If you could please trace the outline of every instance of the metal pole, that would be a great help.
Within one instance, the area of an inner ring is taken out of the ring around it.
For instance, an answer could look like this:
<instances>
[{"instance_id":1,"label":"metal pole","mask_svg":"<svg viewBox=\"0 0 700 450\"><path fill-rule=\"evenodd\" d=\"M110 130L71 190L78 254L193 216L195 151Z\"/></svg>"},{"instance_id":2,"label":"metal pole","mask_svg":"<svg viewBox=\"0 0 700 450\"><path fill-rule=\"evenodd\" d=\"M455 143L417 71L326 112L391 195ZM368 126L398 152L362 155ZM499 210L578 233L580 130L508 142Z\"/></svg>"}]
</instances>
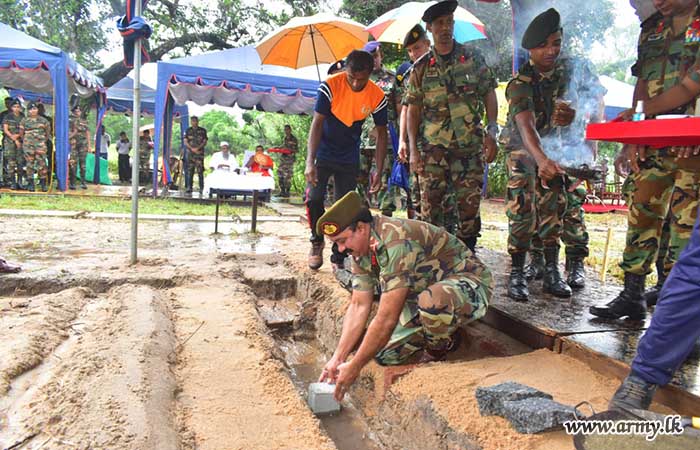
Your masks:
<instances>
[{"instance_id":1,"label":"metal pole","mask_svg":"<svg viewBox=\"0 0 700 450\"><path fill-rule=\"evenodd\" d=\"M139 171L139 135L140 113L140 79L141 57L141 48L142 44L141 39L135 41L134 54L134 83L133 87L132 142L133 153L132 176L132 204L131 227L130 252L130 263L134 265L137 261L138 212ZM142 9L142 0L136 0L135 7L135 16L140 16Z\"/></svg>"},{"instance_id":2,"label":"metal pole","mask_svg":"<svg viewBox=\"0 0 700 450\"><path fill-rule=\"evenodd\" d=\"M321 82L320 71L318 65L319 64L316 49L314 38L314 36L313 25L310 25L309 28L310 36L311 38L315 61L319 83Z\"/></svg>"}]
</instances>

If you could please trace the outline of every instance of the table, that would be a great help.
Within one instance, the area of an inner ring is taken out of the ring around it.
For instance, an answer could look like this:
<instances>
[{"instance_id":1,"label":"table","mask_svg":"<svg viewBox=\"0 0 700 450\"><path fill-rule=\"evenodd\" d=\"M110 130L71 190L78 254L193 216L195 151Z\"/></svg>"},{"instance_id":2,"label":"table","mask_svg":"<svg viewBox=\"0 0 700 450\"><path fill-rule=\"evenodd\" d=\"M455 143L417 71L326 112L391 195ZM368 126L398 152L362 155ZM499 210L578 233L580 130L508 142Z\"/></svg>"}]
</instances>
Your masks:
<instances>
[{"instance_id":1,"label":"table","mask_svg":"<svg viewBox=\"0 0 700 450\"><path fill-rule=\"evenodd\" d=\"M229 189L210 188L210 195L216 195L215 222L215 233L218 233L218 227L219 209L221 196L240 195L252 195L253 203L252 202L251 223L251 232L256 232L257 212L259 193L258 189L251 190ZM269 190L266 194L269 195Z\"/></svg>"},{"instance_id":2,"label":"table","mask_svg":"<svg viewBox=\"0 0 700 450\"><path fill-rule=\"evenodd\" d=\"M599 140L629 144L644 145L659 148L674 146L689 146L700 145L700 117L688 117L690 118L666 119L653 119L635 122L623 121L589 124L586 129L586 140Z\"/></svg>"}]
</instances>

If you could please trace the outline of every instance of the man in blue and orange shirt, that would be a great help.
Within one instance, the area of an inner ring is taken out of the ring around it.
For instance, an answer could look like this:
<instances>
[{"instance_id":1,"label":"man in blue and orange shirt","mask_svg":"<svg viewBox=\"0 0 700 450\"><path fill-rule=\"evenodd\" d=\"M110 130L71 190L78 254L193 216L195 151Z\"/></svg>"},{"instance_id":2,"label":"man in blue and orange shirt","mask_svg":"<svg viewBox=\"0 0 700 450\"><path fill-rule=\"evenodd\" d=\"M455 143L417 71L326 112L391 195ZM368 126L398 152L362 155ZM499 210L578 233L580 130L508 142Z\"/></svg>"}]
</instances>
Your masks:
<instances>
[{"instance_id":1,"label":"man in blue and orange shirt","mask_svg":"<svg viewBox=\"0 0 700 450\"><path fill-rule=\"evenodd\" d=\"M383 90L369 79L374 66L374 60L371 54L365 51L355 50L346 57L346 70L332 75L319 86L315 111L309 135L307 160L305 174L307 182L306 196L307 214L311 230L311 240L312 246L308 261L310 268L316 270L323 264L324 237L316 232L316 223L325 211L324 202L329 176L334 177L336 199L343 197L346 193L356 188L356 181L359 165L359 147L363 121L371 114L378 132L375 160L378 174L382 174L387 142L387 103ZM334 248L334 254L330 261L341 266L345 257ZM374 192L379 190L381 183L380 177L375 177L372 181L370 190Z\"/></svg>"}]
</instances>

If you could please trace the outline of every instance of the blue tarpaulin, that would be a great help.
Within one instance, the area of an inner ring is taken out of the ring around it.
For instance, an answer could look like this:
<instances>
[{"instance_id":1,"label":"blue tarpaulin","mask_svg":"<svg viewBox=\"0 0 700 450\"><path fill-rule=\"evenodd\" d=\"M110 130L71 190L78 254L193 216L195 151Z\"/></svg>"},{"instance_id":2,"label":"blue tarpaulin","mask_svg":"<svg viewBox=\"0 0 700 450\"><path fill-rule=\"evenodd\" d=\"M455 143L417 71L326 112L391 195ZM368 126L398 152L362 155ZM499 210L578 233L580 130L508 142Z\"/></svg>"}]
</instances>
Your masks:
<instances>
[{"instance_id":1,"label":"blue tarpaulin","mask_svg":"<svg viewBox=\"0 0 700 450\"><path fill-rule=\"evenodd\" d=\"M243 47L214 52L158 63L158 81L157 85L154 139L155 143L154 157L157 162L159 152L163 151L163 185L171 181L168 164L170 144L170 132L174 107L193 101L199 105L214 104L228 107L236 105L245 109L253 108L270 112L280 112L290 114L313 113L318 84L315 69L296 71L286 67L262 65L255 49L251 47ZM155 193L158 181L154 170L153 183Z\"/></svg>"},{"instance_id":2,"label":"blue tarpaulin","mask_svg":"<svg viewBox=\"0 0 700 450\"><path fill-rule=\"evenodd\" d=\"M98 103L104 94L101 80L78 64L64 52L58 49L2 23L0 23L0 83L2 87L23 89L39 93L53 93L53 100L56 105L54 118L56 171L60 191L66 189L69 149L68 135L69 121L69 102L71 93L84 97L96 95Z\"/></svg>"}]
</instances>

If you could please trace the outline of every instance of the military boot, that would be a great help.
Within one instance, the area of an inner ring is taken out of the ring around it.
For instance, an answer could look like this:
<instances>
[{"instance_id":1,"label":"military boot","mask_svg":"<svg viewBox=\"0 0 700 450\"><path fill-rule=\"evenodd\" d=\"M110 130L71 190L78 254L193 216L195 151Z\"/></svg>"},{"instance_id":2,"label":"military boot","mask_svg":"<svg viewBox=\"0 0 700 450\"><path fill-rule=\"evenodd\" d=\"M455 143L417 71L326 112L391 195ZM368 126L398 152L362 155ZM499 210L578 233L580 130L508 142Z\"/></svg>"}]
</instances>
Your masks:
<instances>
[{"instance_id":1,"label":"military boot","mask_svg":"<svg viewBox=\"0 0 700 450\"><path fill-rule=\"evenodd\" d=\"M76 177L75 173L71 173L70 176L69 189L74 190L76 189Z\"/></svg>"},{"instance_id":2,"label":"military boot","mask_svg":"<svg viewBox=\"0 0 700 450\"><path fill-rule=\"evenodd\" d=\"M48 189L47 188L46 180L42 179L41 178L40 183L41 191L43 192L47 192Z\"/></svg>"},{"instance_id":3,"label":"military boot","mask_svg":"<svg viewBox=\"0 0 700 450\"><path fill-rule=\"evenodd\" d=\"M544 257L543 253L539 250L530 250L530 261L525 270L525 276L527 281L543 279L545 264Z\"/></svg>"},{"instance_id":4,"label":"military boot","mask_svg":"<svg viewBox=\"0 0 700 450\"><path fill-rule=\"evenodd\" d=\"M30 192L34 192L35 190L34 182L33 180L29 180L27 184L27 190Z\"/></svg>"},{"instance_id":5,"label":"military boot","mask_svg":"<svg viewBox=\"0 0 700 450\"><path fill-rule=\"evenodd\" d=\"M615 299L603 306L591 306L589 309L590 313L601 318L612 319L618 319L626 316L632 320L644 320L646 313L646 309L643 298L644 286L646 275L636 275L625 271L624 280L624 289Z\"/></svg>"},{"instance_id":6,"label":"military boot","mask_svg":"<svg viewBox=\"0 0 700 450\"><path fill-rule=\"evenodd\" d=\"M649 383L636 375L630 374L622 383L613 396L609 404L609 410L625 410L636 409L647 410L651 403L653 397L657 388L657 385Z\"/></svg>"},{"instance_id":7,"label":"military boot","mask_svg":"<svg viewBox=\"0 0 700 450\"><path fill-rule=\"evenodd\" d=\"M561 298L569 298L572 294L572 289L563 280L560 273L558 263L559 247L549 247L544 249L545 267L545 272L543 278L543 292L548 293Z\"/></svg>"},{"instance_id":8,"label":"military boot","mask_svg":"<svg viewBox=\"0 0 700 450\"><path fill-rule=\"evenodd\" d=\"M657 305L658 297L663 286L667 276L664 271L664 265L663 261L656 261L656 268L658 276L658 280L656 285L646 291L643 295L645 301L648 307Z\"/></svg>"},{"instance_id":9,"label":"military boot","mask_svg":"<svg viewBox=\"0 0 700 450\"><path fill-rule=\"evenodd\" d=\"M574 290L579 290L585 288L585 274L584 261L582 257L567 257L566 262L566 270L568 271L567 284Z\"/></svg>"},{"instance_id":10,"label":"military boot","mask_svg":"<svg viewBox=\"0 0 700 450\"><path fill-rule=\"evenodd\" d=\"M464 244L473 252L471 253L475 253L475 250L477 241L477 237L471 237L467 238L461 239Z\"/></svg>"},{"instance_id":11,"label":"military boot","mask_svg":"<svg viewBox=\"0 0 700 450\"><path fill-rule=\"evenodd\" d=\"M81 181L80 185L81 189L87 189L87 186L84 181Z\"/></svg>"},{"instance_id":12,"label":"military boot","mask_svg":"<svg viewBox=\"0 0 700 450\"><path fill-rule=\"evenodd\" d=\"M524 271L526 253L511 254L512 261L511 266L511 270L508 289L508 296L517 301L527 301L529 293Z\"/></svg>"},{"instance_id":13,"label":"military boot","mask_svg":"<svg viewBox=\"0 0 700 450\"><path fill-rule=\"evenodd\" d=\"M313 270L318 270L322 266L323 262L323 255L324 241L317 242L311 242L311 248L308 259L308 263L309 267Z\"/></svg>"}]
</instances>

